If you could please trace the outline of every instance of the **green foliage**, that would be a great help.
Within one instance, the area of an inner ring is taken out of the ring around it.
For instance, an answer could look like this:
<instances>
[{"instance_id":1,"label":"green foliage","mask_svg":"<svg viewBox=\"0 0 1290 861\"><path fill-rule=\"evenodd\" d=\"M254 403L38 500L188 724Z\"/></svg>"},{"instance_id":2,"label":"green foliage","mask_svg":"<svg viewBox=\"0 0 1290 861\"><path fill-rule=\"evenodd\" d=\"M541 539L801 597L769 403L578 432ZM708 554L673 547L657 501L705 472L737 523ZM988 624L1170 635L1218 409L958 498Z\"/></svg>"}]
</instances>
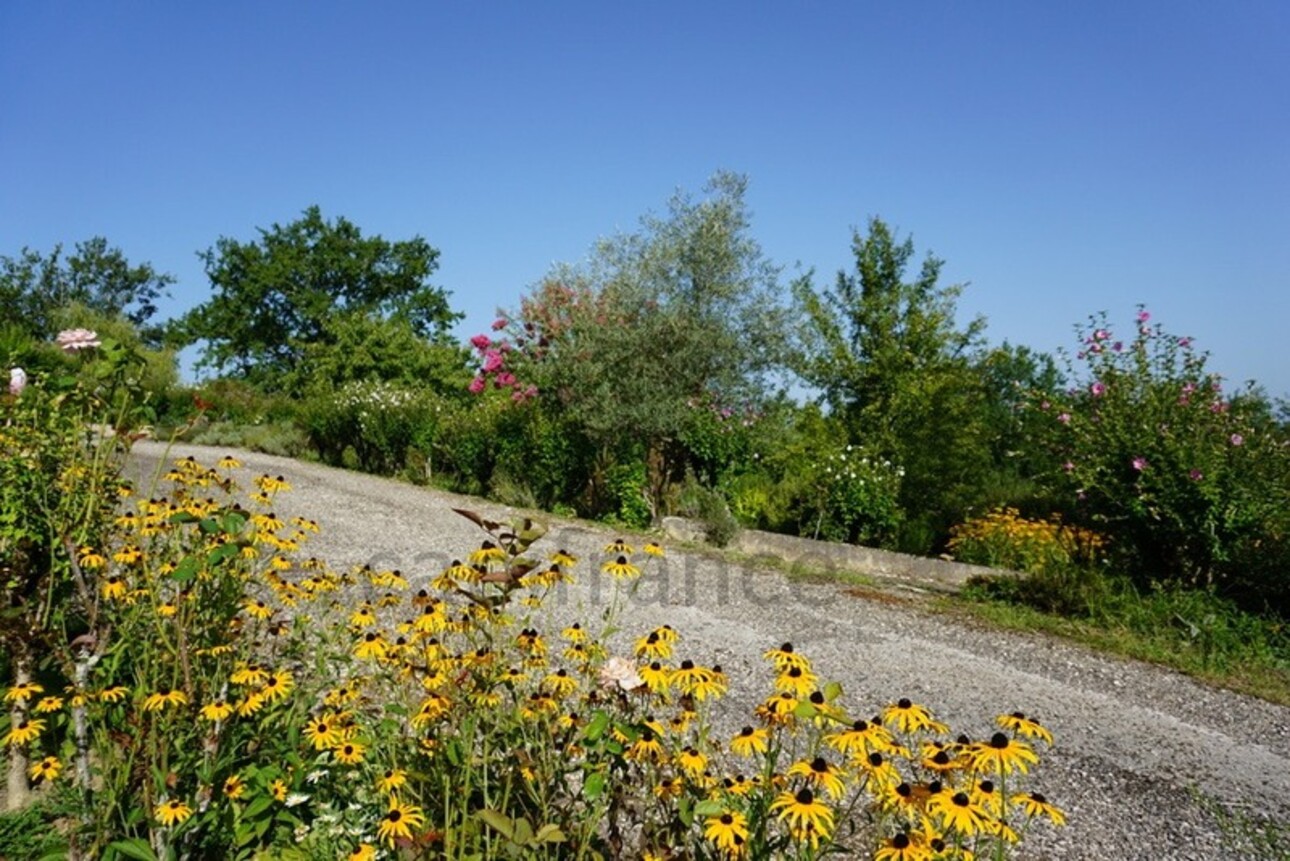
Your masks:
<instances>
[{"instance_id":1,"label":"green foliage","mask_svg":"<svg viewBox=\"0 0 1290 861\"><path fill-rule=\"evenodd\" d=\"M1070 516L1108 535L1117 561L1143 584L1158 580L1214 589L1254 609L1290 613L1290 436L1271 417L1270 405L1257 389L1224 394L1219 378L1205 370L1206 356L1193 348L1190 339L1173 336L1148 323L1149 314L1140 310L1131 339L1118 341L1103 316L1091 319L1075 362L1082 364L1080 389L1036 394L1033 409L1042 414L1051 463L1044 480L1068 504Z\"/></svg>"},{"instance_id":2,"label":"green foliage","mask_svg":"<svg viewBox=\"0 0 1290 861\"><path fill-rule=\"evenodd\" d=\"M24 247L17 257L0 256L0 303L6 310L9 321L18 323L34 338L51 339L61 327L56 317L60 310L72 305L80 305L106 318L125 316L133 326L144 327L157 310L156 302L176 280L171 275L158 273L147 263L132 266L119 248L109 248L105 238L96 237L76 244L74 253L63 259L61 243L46 256ZM157 330L143 328L144 338L150 345L156 343Z\"/></svg>"},{"instance_id":3,"label":"green foliage","mask_svg":"<svg viewBox=\"0 0 1290 861\"><path fill-rule=\"evenodd\" d=\"M245 243L225 237L201 255L215 295L187 314L173 327L172 335L181 344L204 342L200 366L228 372L270 390L293 389L301 384L301 369L312 345L329 345L340 339L390 343L391 333L374 333L375 324L363 325L366 320L401 320L418 337L440 342L458 316L448 306L446 292L427 283L437 264L438 252L419 237L391 243L380 237L364 237L358 227L343 218L325 221L318 207L309 207L298 221L261 231L259 240ZM350 316L348 321L335 322L336 315Z\"/></svg>"},{"instance_id":4,"label":"green foliage","mask_svg":"<svg viewBox=\"0 0 1290 861\"><path fill-rule=\"evenodd\" d=\"M703 525L706 541L717 547L725 547L735 538L740 529L740 525L722 494L700 483L692 477L679 489L677 509L681 515L697 520Z\"/></svg>"},{"instance_id":5,"label":"green foliage","mask_svg":"<svg viewBox=\"0 0 1290 861\"><path fill-rule=\"evenodd\" d=\"M489 370L489 349L495 352L496 386L514 386L518 399L533 385L540 400L572 421L582 435L606 453L628 458L644 450L651 501L659 508L669 486L682 478L689 453L679 442L692 429L696 410L712 403L750 403L758 381L775 356L779 314L775 301L776 270L765 261L757 244L748 236L749 219L744 199L745 179L720 173L708 185L709 198L697 202L681 194L671 201L667 218L645 217L640 232L601 241L583 267L559 267L524 302L509 332L517 349L508 353L487 345L480 347Z\"/></svg>"},{"instance_id":6,"label":"green foliage","mask_svg":"<svg viewBox=\"0 0 1290 861\"><path fill-rule=\"evenodd\" d=\"M615 464L608 470L605 481L607 497L610 501L608 515L604 518L610 522L619 523L634 528L642 529L649 526L652 521L652 511L646 495L646 467L642 462Z\"/></svg>"},{"instance_id":7,"label":"green foliage","mask_svg":"<svg viewBox=\"0 0 1290 861\"><path fill-rule=\"evenodd\" d=\"M971 352L978 348L985 321L978 318L961 330L955 326L955 306L962 287L938 285L942 261L929 255L915 281L904 281L905 271L913 255L912 239L899 244L884 221L871 219L868 236L854 236L855 271L839 273L834 288L817 294L807 279L798 282L793 289L804 321L794 366L804 381L818 390L835 413L846 418L852 440L906 469L900 495L904 508L932 515L944 530L970 506L984 477L991 469L989 429L984 419L988 401L983 381L971 364Z\"/></svg>"},{"instance_id":8,"label":"green foliage","mask_svg":"<svg viewBox=\"0 0 1290 861\"><path fill-rule=\"evenodd\" d=\"M31 859L64 858L68 847L67 838L57 829L56 822L75 813L74 796L69 792L43 794L31 805L19 810L0 812L0 859Z\"/></svg>"},{"instance_id":9,"label":"green foliage","mask_svg":"<svg viewBox=\"0 0 1290 861\"><path fill-rule=\"evenodd\" d=\"M407 464L410 450L428 452L435 445L443 405L442 398L425 388L413 388L392 383L358 381L346 384L333 391L314 395L301 406L299 419L312 443L325 461L340 464L347 449L353 449L357 467L365 471L389 475L401 472Z\"/></svg>"}]
</instances>

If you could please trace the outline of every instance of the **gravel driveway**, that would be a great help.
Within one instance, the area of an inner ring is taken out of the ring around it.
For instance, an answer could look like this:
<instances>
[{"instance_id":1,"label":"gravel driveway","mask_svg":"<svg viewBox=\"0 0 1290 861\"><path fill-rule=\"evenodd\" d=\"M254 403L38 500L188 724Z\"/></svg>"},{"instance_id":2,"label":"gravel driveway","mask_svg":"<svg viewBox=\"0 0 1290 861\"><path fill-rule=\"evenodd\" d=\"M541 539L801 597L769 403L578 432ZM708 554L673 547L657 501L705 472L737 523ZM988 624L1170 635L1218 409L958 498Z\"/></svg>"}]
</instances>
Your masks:
<instances>
[{"instance_id":1,"label":"gravel driveway","mask_svg":"<svg viewBox=\"0 0 1290 861\"><path fill-rule=\"evenodd\" d=\"M1043 758L1034 785L1068 813L1069 825L1061 830L1037 826L1026 839L1024 857L1048 859L1210 859L1253 856L1225 850L1217 824L1196 801L1195 790L1239 809L1290 823L1290 709L1236 694L1215 691L1168 670L1098 655L1046 637L991 630L932 614L905 602L849 592L845 586L792 583L779 573L725 562L710 554L670 550L657 574L644 579L621 619L623 641L666 622L683 635L680 656L721 665L731 678L731 695L722 702L739 725L771 681L761 652L786 640L812 659L821 678L841 681L846 705L864 715L903 695L926 704L958 731L989 735L995 714L1020 710L1043 721L1056 736L1056 746ZM468 507L495 518L509 512L491 503L332 468L258 454L240 453L248 474L283 474L295 488L277 503L279 514L312 516L324 529L307 549L339 568L361 563L403 570L415 586L476 546L483 534L449 508ZM557 595L554 611L560 619L589 618L611 599L606 578L589 576L584 562L578 584ZM598 558L611 530L554 519L543 548L565 547L585 560ZM170 453L213 464L224 450L178 445ZM140 466L154 465L165 449L159 443L139 443L135 450Z\"/></svg>"}]
</instances>

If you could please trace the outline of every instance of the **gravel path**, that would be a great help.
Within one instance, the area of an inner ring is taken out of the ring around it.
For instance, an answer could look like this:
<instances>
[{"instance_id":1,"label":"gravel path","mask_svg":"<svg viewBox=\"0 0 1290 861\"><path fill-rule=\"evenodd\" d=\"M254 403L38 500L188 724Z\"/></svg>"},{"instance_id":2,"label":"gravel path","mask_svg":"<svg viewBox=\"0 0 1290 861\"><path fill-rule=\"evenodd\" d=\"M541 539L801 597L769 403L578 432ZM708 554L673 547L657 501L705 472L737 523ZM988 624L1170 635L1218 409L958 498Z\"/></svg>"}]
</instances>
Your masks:
<instances>
[{"instance_id":1,"label":"gravel path","mask_svg":"<svg viewBox=\"0 0 1290 861\"><path fill-rule=\"evenodd\" d=\"M725 562L709 554L671 550L657 573L644 579L621 619L625 638L667 622L682 632L684 653L699 662L720 663L731 678L731 695L722 702L739 724L770 682L761 652L788 639L812 660L822 679L837 679L844 686L844 702L862 715L904 695L927 705L958 731L988 735L995 714L1019 710L1042 720L1056 736L1056 746L1043 758L1034 785L1069 814L1066 829L1037 828L1026 838L1024 857L1039 859L1209 859L1253 856L1225 849L1218 825L1195 799L1195 790L1239 809L1290 823L1290 709L1207 687L1155 666L1107 658L1050 638L991 630L932 614L912 604L849 592L842 586L790 582L780 573ZM279 499L279 514L311 516L324 528L308 549L338 568L361 563L403 570L416 586L477 545L482 533L449 509L463 506L496 518L508 516L507 509L486 502L312 464L246 452L246 473L284 475L295 489ZM579 583L556 595L554 611L560 619L589 618L604 607L611 596L604 578L587 576L584 562ZM595 559L612 533L603 528L555 520L542 547L565 547L584 559ZM223 450L177 445L170 453L213 464ZM135 447L139 465L155 464L165 447L143 442Z\"/></svg>"}]
</instances>

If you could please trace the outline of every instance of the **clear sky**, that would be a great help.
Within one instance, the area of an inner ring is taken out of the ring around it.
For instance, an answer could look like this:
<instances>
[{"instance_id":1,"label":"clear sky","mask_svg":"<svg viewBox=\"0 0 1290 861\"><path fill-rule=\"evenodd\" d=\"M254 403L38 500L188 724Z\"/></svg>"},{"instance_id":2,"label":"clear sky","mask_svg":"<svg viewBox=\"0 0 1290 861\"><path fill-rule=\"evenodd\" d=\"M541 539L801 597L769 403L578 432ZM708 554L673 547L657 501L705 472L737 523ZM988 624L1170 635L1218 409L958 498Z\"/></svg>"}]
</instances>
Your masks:
<instances>
[{"instance_id":1,"label":"clear sky","mask_svg":"<svg viewBox=\"0 0 1290 861\"><path fill-rule=\"evenodd\" d=\"M717 168L748 174L754 234L772 261L815 269L820 284L848 264L851 232L876 214L946 261L945 280L968 283L959 313L988 317L990 338L1046 349L1073 345L1073 325L1104 309L1126 330L1139 302L1173 333L1193 335L1229 380L1257 379L1276 397L1290 394L1290 2L1239 2L645 3L0 2L0 255L98 236L180 279L162 313L175 314L203 300L210 290L196 253L223 235L250 241L258 228L292 221L311 203L393 240L420 234L443 253L436 278L467 317L459 332L477 332L557 262L581 259L597 237L632 228L680 187L697 192Z\"/></svg>"}]
</instances>

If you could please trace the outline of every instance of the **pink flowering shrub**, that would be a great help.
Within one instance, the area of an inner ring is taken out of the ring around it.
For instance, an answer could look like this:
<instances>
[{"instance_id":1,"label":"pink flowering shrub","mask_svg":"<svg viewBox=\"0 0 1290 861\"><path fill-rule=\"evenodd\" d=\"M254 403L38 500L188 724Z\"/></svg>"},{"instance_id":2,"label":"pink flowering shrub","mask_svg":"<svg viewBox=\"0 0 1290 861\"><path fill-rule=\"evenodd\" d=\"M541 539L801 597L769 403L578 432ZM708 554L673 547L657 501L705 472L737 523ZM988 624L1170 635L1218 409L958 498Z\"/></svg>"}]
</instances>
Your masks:
<instances>
[{"instance_id":1,"label":"pink flowering shrub","mask_svg":"<svg viewBox=\"0 0 1290 861\"><path fill-rule=\"evenodd\" d=\"M1284 571L1290 554L1290 445L1285 428L1274 421L1266 398L1255 388L1229 392L1218 376L1206 369L1207 355L1194 349L1192 339L1168 335L1143 308L1135 317L1130 337L1119 341L1104 316L1092 318L1069 370L1075 385L1064 392L1036 392L1032 408L1051 418L1043 426L1051 463L1046 482L1079 521L1109 536L1118 562L1145 581L1172 581L1214 588L1249 605L1273 604L1285 612L1290 591Z\"/></svg>"}]
</instances>

